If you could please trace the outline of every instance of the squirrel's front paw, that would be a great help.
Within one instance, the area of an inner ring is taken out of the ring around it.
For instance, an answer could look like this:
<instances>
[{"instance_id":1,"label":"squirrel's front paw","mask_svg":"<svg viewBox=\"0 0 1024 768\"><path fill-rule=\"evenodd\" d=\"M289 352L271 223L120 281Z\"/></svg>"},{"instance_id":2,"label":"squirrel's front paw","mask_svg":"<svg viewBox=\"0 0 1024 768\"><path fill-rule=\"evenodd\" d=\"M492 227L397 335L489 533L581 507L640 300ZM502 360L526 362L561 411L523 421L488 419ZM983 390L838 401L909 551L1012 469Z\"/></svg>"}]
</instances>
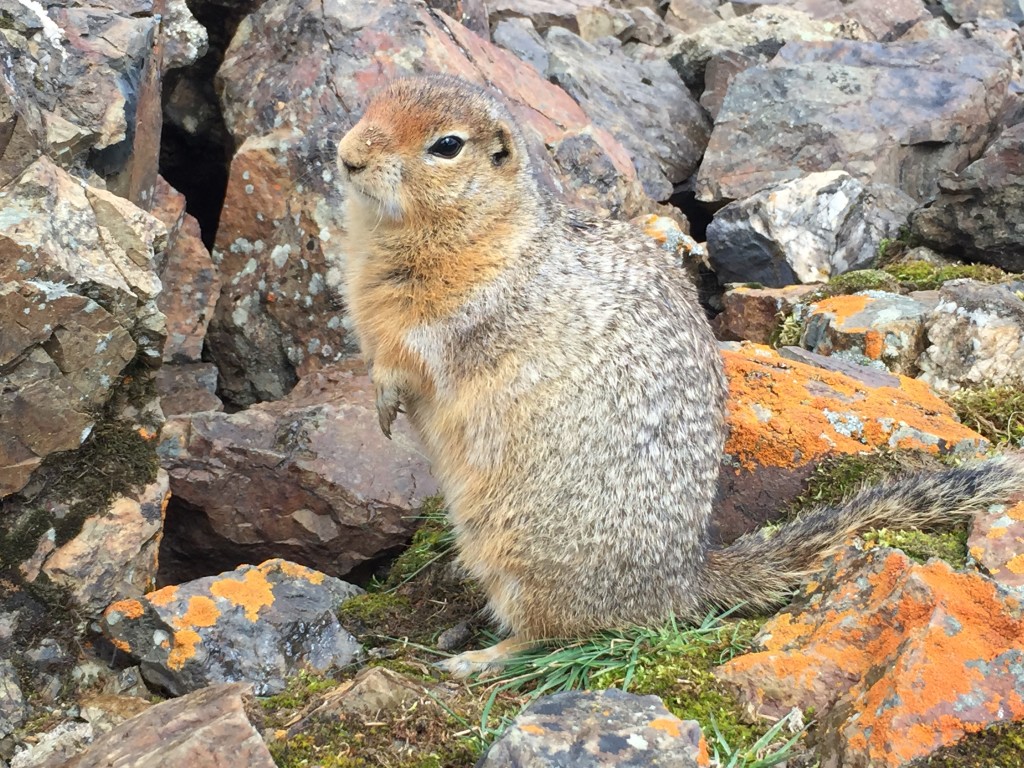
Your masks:
<instances>
[{"instance_id":1,"label":"squirrel's front paw","mask_svg":"<svg viewBox=\"0 0 1024 768\"><path fill-rule=\"evenodd\" d=\"M376 408L380 427L386 438L391 439L391 427L398 413L401 412L399 391L397 387L376 387Z\"/></svg>"}]
</instances>

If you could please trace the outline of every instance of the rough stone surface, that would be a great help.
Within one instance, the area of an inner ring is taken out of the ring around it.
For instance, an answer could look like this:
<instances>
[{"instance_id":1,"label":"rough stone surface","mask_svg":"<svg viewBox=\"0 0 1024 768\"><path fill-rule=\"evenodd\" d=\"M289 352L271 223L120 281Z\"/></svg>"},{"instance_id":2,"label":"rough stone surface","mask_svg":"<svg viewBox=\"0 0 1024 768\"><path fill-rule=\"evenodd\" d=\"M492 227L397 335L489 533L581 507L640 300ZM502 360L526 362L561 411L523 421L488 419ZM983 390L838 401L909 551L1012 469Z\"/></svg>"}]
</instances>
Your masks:
<instances>
[{"instance_id":1,"label":"rough stone surface","mask_svg":"<svg viewBox=\"0 0 1024 768\"><path fill-rule=\"evenodd\" d=\"M355 351L345 329L337 288L345 254L338 251L341 203L335 177L333 143L360 115L369 92L388 78L416 72L446 72L501 88L524 131L544 187L583 206L629 216L647 204L628 151L605 130L595 125L571 97L532 67L420 3L377 3L370 0L344 0L326 5L318 0L270 0L241 22L218 74L225 121L239 150L232 162L226 200L214 249L224 286L210 330L209 347L220 370L223 396L239 405L283 397L298 378Z\"/></svg>"},{"instance_id":2,"label":"rough stone surface","mask_svg":"<svg viewBox=\"0 0 1024 768\"><path fill-rule=\"evenodd\" d=\"M769 287L782 287L796 283L824 282L836 275L866 266L873 260L883 239L896 237L917 203L898 189L886 184L864 183L842 171L823 171L769 187L748 198L731 203L717 212L706 233L710 261L720 280L727 282L755 281Z\"/></svg>"},{"instance_id":3,"label":"rough stone surface","mask_svg":"<svg viewBox=\"0 0 1024 768\"><path fill-rule=\"evenodd\" d=\"M1011 57L987 41L956 37L948 39L886 44L848 41L786 44L769 64L748 69L734 77L718 117L695 184L700 201L742 200L767 186L818 171L843 169L858 179L895 185L919 202L935 194L942 171L961 166L978 156L1005 101L1013 66Z\"/></svg>"},{"instance_id":4,"label":"rough stone surface","mask_svg":"<svg viewBox=\"0 0 1024 768\"><path fill-rule=\"evenodd\" d=\"M529 19L536 29L542 32L551 27L561 27L576 33L580 32L577 16L592 11L600 11L606 7L604 0L487 0L486 5L490 24L492 28L501 21L507 19L522 18Z\"/></svg>"},{"instance_id":5,"label":"rough stone surface","mask_svg":"<svg viewBox=\"0 0 1024 768\"><path fill-rule=\"evenodd\" d=\"M1024 272L1024 122L1007 129L985 152L983 156L960 172L939 179L939 196L928 205L914 213L911 218L913 233L933 247L957 257L993 264L1009 271Z\"/></svg>"},{"instance_id":6,"label":"rough stone surface","mask_svg":"<svg viewBox=\"0 0 1024 768\"><path fill-rule=\"evenodd\" d=\"M25 574L33 580L42 572L50 582L66 587L85 617L98 617L109 603L120 597L138 597L154 585L157 571L157 554L162 531L163 513L169 500L168 477L161 469L155 482L140 490L135 498L123 497L114 498L108 509L85 520L79 533L65 544L55 548L52 528L35 554L40 563L36 574Z\"/></svg>"},{"instance_id":7,"label":"rough stone surface","mask_svg":"<svg viewBox=\"0 0 1024 768\"><path fill-rule=\"evenodd\" d=\"M156 704L95 741L89 749L65 763L48 763L43 768L106 768L114 764L120 768L179 768L183 766L216 766L220 768L274 768L275 763L247 713L255 707L251 687L244 683L212 686L180 698Z\"/></svg>"},{"instance_id":8,"label":"rough stone surface","mask_svg":"<svg viewBox=\"0 0 1024 768\"><path fill-rule=\"evenodd\" d=\"M774 8L784 7L806 13L813 19L838 25L844 36L851 36L855 33L874 41L885 42L901 39L906 32L916 25L933 19L923 0L889 0L881 4L875 0L771 0L767 3L762 0L732 0L731 5L742 15L744 8L768 5Z\"/></svg>"},{"instance_id":9,"label":"rough stone surface","mask_svg":"<svg viewBox=\"0 0 1024 768\"><path fill-rule=\"evenodd\" d=\"M216 394L218 375L217 367L211 363L192 363L179 365L163 365L156 373L156 385L164 414L168 417L207 411L222 411L224 406Z\"/></svg>"},{"instance_id":10,"label":"rough stone surface","mask_svg":"<svg viewBox=\"0 0 1024 768\"><path fill-rule=\"evenodd\" d=\"M5 738L23 723L28 713L16 670L9 659L0 659L0 739Z\"/></svg>"},{"instance_id":11,"label":"rough stone surface","mask_svg":"<svg viewBox=\"0 0 1024 768\"><path fill-rule=\"evenodd\" d=\"M863 365L882 365L895 372L910 376L918 374L917 361L926 344L924 318L938 303L938 295L932 292L914 297L880 291L863 291L855 294L831 297L810 306L805 317L801 345L819 354L841 356Z\"/></svg>"},{"instance_id":12,"label":"rough stone surface","mask_svg":"<svg viewBox=\"0 0 1024 768\"><path fill-rule=\"evenodd\" d=\"M786 42L794 40L812 41L830 41L841 35L838 25L824 23L813 19L806 13L785 7L763 6L744 16L719 21L675 40L668 51L669 61L689 87L699 91L704 89L705 68L712 57L725 53L738 53L749 57L750 63L764 63L770 60Z\"/></svg>"},{"instance_id":13,"label":"rough stone surface","mask_svg":"<svg viewBox=\"0 0 1024 768\"><path fill-rule=\"evenodd\" d=\"M802 298L818 289L815 285L795 285L782 288L764 288L739 285L727 288L722 298L724 310L714 319L713 324L718 338L731 341L747 340L759 344L768 344L782 322L782 318L789 314Z\"/></svg>"},{"instance_id":14,"label":"rough stone surface","mask_svg":"<svg viewBox=\"0 0 1024 768\"><path fill-rule=\"evenodd\" d=\"M177 552L188 561L207 559L216 563L282 556L341 577L363 562L405 545L416 523L411 514L436 488L409 424L400 418L390 442L379 432L372 387L359 365L326 369L307 378L284 401L262 404L236 414L203 413L168 421L159 449L176 499L190 508L168 514L164 559Z\"/></svg>"},{"instance_id":15,"label":"rough stone surface","mask_svg":"<svg viewBox=\"0 0 1024 768\"><path fill-rule=\"evenodd\" d=\"M494 43L523 61L530 64L542 75L546 73L549 60L549 55L545 41L536 30L529 18L511 18L499 22L495 28L492 37Z\"/></svg>"},{"instance_id":16,"label":"rough stone surface","mask_svg":"<svg viewBox=\"0 0 1024 768\"><path fill-rule=\"evenodd\" d=\"M83 750L94 738L94 730L88 722L65 721L39 736L36 742L13 756L10 763L10 768L67 768L70 759Z\"/></svg>"},{"instance_id":17,"label":"rough stone surface","mask_svg":"<svg viewBox=\"0 0 1024 768\"><path fill-rule=\"evenodd\" d=\"M715 11L719 4L717 0L670 0L665 9L664 21L671 27L684 33L693 33L705 27L718 23L722 18Z\"/></svg>"},{"instance_id":18,"label":"rough stone surface","mask_svg":"<svg viewBox=\"0 0 1024 768\"><path fill-rule=\"evenodd\" d=\"M1017 24L1024 24L1024 6L1017 0L939 0L939 4L944 12L957 24L984 19L1007 19Z\"/></svg>"},{"instance_id":19,"label":"rough stone surface","mask_svg":"<svg viewBox=\"0 0 1024 768\"><path fill-rule=\"evenodd\" d=\"M166 232L158 220L111 193L84 184L42 157L0 192L0 328L0 412L13 416L0 422L0 497L21 489L41 460L52 453L78 448L92 429L95 411L104 404L126 365L135 357L158 364L164 337L164 319L153 300L161 285L153 270L154 254L162 249Z\"/></svg>"},{"instance_id":20,"label":"rough stone surface","mask_svg":"<svg viewBox=\"0 0 1024 768\"><path fill-rule=\"evenodd\" d=\"M610 41L592 45L562 28L552 28L546 35L548 58L546 74L551 81L561 86L577 101L594 123L606 129L628 149L646 194L654 200L667 200L672 194L674 185L683 181L695 171L706 146L711 130L710 122L673 69L660 59L637 64L626 57L617 43Z\"/></svg>"},{"instance_id":21,"label":"rough stone surface","mask_svg":"<svg viewBox=\"0 0 1024 768\"><path fill-rule=\"evenodd\" d=\"M168 229L167 246L160 259L159 275L162 285L162 291L158 299L158 307L167 319L167 338L163 351L163 361L175 363L198 363L201 359L206 331L220 292L220 278L210 254L203 244L198 223L195 218L185 213L185 198L160 177L157 182L151 211Z\"/></svg>"},{"instance_id":22,"label":"rough stone surface","mask_svg":"<svg viewBox=\"0 0 1024 768\"><path fill-rule=\"evenodd\" d=\"M683 721L670 713L657 696L639 696L614 689L599 691L572 691L541 697L513 721L502 737L493 744L478 764L478 768L503 768L507 766L556 765L568 768L640 768L644 766L672 766L676 768L693 768L710 765L707 748L699 726L695 721Z\"/></svg>"},{"instance_id":23,"label":"rough stone surface","mask_svg":"<svg viewBox=\"0 0 1024 768\"><path fill-rule=\"evenodd\" d=\"M987 515L977 515L972 519L970 535L968 541L968 551L972 559L977 563L995 580L1004 586L1024 591L1024 502L993 508Z\"/></svg>"},{"instance_id":24,"label":"rough stone surface","mask_svg":"<svg viewBox=\"0 0 1024 768\"><path fill-rule=\"evenodd\" d=\"M364 592L358 587L288 561L278 559L150 592L143 600L121 600L107 607L101 622L102 631L115 647L140 663L144 677L150 684L177 696L217 682L252 682L256 695L270 695L284 690L287 678L305 668L320 672L352 662L361 651L355 639L340 626L334 612L343 600Z\"/></svg>"},{"instance_id":25,"label":"rough stone surface","mask_svg":"<svg viewBox=\"0 0 1024 768\"><path fill-rule=\"evenodd\" d=\"M883 548L862 552L852 546L831 562L819 580L810 583L794 605L767 623L755 640L755 652L739 656L719 668L718 676L738 689L742 701L758 714L779 718L793 707L815 707L822 768L897 768L993 723L1024 720L1024 678L1024 609L1019 598L981 574L955 572L945 563L935 559L924 565L912 564L901 551Z\"/></svg>"},{"instance_id":26,"label":"rough stone surface","mask_svg":"<svg viewBox=\"0 0 1024 768\"><path fill-rule=\"evenodd\" d=\"M985 285L972 280L957 280L945 283L939 290L939 303L925 318L928 345L919 359L920 379L937 391L953 392L963 387L1024 385L1024 302L1008 285Z\"/></svg>"},{"instance_id":27,"label":"rough stone surface","mask_svg":"<svg viewBox=\"0 0 1024 768\"><path fill-rule=\"evenodd\" d=\"M929 391L922 381L883 373L880 385L780 358L778 354L766 347L744 344L723 353L729 388L727 424L729 429L721 475L715 519L719 537L727 541L778 516L780 510L803 490L804 482L818 462L827 455L859 453L873 448L916 449L934 453L970 457L987 448L987 441L958 422L951 408Z\"/></svg>"}]
</instances>

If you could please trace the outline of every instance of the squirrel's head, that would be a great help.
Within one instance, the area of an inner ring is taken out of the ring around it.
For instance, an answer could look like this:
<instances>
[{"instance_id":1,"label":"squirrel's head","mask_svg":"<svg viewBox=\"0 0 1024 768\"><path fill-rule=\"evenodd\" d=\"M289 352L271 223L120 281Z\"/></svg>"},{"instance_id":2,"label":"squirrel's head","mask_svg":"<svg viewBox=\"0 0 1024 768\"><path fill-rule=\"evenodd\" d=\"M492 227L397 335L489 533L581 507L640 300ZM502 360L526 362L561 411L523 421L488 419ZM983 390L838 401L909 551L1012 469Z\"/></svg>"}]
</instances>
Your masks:
<instances>
[{"instance_id":1,"label":"squirrel's head","mask_svg":"<svg viewBox=\"0 0 1024 768\"><path fill-rule=\"evenodd\" d=\"M524 185L533 185L526 146L506 108L482 89L452 76L428 76L395 80L372 95L363 117L338 143L338 160L349 188L349 216L387 228L406 225L474 229L485 226L488 219L510 213L508 208L523 199Z\"/></svg>"}]
</instances>

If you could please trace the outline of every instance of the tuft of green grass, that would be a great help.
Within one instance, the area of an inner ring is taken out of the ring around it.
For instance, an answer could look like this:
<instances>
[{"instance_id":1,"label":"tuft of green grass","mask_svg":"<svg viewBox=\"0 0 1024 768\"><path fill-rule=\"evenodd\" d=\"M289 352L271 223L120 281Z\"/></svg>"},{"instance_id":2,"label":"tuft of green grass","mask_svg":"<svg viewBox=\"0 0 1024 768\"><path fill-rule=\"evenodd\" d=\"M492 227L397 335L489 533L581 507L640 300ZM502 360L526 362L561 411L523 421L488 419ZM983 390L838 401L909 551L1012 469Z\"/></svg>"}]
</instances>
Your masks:
<instances>
[{"instance_id":1,"label":"tuft of green grass","mask_svg":"<svg viewBox=\"0 0 1024 768\"><path fill-rule=\"evenodd\" d=\"M442 497L438 495L425 499L417 517L422 522L415 533L409 547L395 560L390 569L386 580L381 584L373 585L379 589L394 590L413 579L432 565L452 552L455 541L455 535L448 520Z\"/></svg>"},{"instance_id":2,"label":"tuft of green grass","mask_svg":"<svg viewBox=\"0 0 1024 768\"><path fill-rule=\"evenodd\" d=\"M948 397L948 401L964 424L982 435L997 447L1011 446L1016 447L1024 447L1024 391L1014 387L991 387L978 389L963 389Z\"/></svg>"}]
</instances>

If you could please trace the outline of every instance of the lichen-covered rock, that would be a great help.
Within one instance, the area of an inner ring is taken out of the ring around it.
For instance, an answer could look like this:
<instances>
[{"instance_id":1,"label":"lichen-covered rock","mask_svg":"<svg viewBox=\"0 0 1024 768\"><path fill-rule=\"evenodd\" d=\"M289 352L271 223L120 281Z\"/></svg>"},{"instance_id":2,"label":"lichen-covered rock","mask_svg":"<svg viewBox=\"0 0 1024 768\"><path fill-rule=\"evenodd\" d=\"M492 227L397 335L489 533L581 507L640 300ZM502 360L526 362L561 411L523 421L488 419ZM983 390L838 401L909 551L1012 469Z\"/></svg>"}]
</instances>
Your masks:
<instances>
[{"instance_id":1,"label":"lichen-covered rock","mask_svg":"<svg viewBox=\"0 0 1024 768\"><path fill-rule=\"evenodd\" d=\"M743 702L760 714L777 718L794 707L815 709L822 768L898 768L993 723L1024 720L1024 611L1020 598L979 573L958 573L938 559L923 565L912 564L901 551L883 548L862 552L852 546L832 561L819 580L810 583L794 605L767 623L754 641L755 652L736 657L718 670L718 677L736 687Z\"/></svg>"},{"instance_id":2,"label":"lichen-covered rock","mask_svg":"<svg viewBox=\"0 0 1024 768\"><path fill-rule=\"evenodd\" d=\"M77 449L93 429L96 411L106 403L123 370L134 358L158 365L164 338L164 318L154 302L161 285L154 271L154 255L162 249L167 232L160 222L124 199L82 183L43 156L0 192L0 359L0 412L13 417L0 420L0 497L22 489L43 459L55 452Z\"/></svg>"},{"instance_id":3,"label":"lichen-covered rock","mask_svg":"<svg viewBox=\"0 0 1024 768\"><path fill-rule=\"evenodd\" d=\"M628 216L639 212L647 202L628 151L606 130L596 126L570 96L530 66L420 2L394 3L348 0L327 4L314 0L270 0L241 22L218 74L225 120L239 150L232 162L225 205L218 227L215 252L224 287L210 329L209 349L222 373L222 393L239 406L282 397L300 377L355 351L345 328L338 290L345 255L339 251L341 200L335 177L334 142L360 113L371 90L388 78L416 72L446 72L501 89L523 130L544 187L581 205Z\"/></svg>"},{"instance_id":4,"label":"lichen-covered rock","mask_svg":"<svg viewBox=\"0 0 1024 768\"><path fill-rule=\"evenodd\" d=\"M756 8L752 13L719 21L676 39L668 50L669 61L690 88L700 91L704 88L705 67L711 58L724 53L735 52L751 56L750 63L764 63L770 60L786 42L795 40L812 41L830 41L842 35L838 25L825 23L812 19L807 13L773 4Z\"/></svg>"},{"instance_id":5,"label":"lichen-covered rock","mask_svg":"<svg viewBox=\"0 0 1024 768\"><path fill-rule=\"evenodd\" d=\"M306 378L285 400L261 404L234 414L209 412L168 420L160 448L162 463L170 475L173 497L187 508L170 507L167 524L164 567L174 568L168 560L179 552L189 569L202 562L218 563L283 556L340 577L359 565L407 543L416 522L412 512L437 489L410 426L400 418L390 441L381 434L374 406L373 388L360 366L350 365L323 370Z\"/></svg>"},{"instance_id":6,"label":"lichen-covered rock","mask_svg":"<svg viewBox=\"0 0 1024 768\"><path fill-rule=\"evenodd\" d=\"M216 394L218 378L218 370L213 363L165 364L156 373L156 386L163 412L167 417L209 411L223 411L223 404Z\"/></svg>"},{"instance_id":7,"label":"lichen-covered rock","mask_svg":"<svg viewBox=\"0 0 1024 768\"><path fill-rule=\"evenodd\" d=\"M743 199L768 186L819 171L842 169L861 180L894 185L919 202L935 194L941 172L964 164L979 155L1004 104L1013 68L1012 58L986 40L955 38L884 44L848 41L787 43L769 64L748 69L734 77L716 121L696 182L697 197L706 202Z\"/></svg>"},{"instance_id":8,"label":"lichen-covered rock","mask_svg":"<svg viewBox=\"0 0 1024 768\"><path fill-rule=\"evenodd\" d=\"M857 39L867 39L882 42L899 39L910 29L916 25L933 19L922 0L891 0L881 4L873 0L772 0L770 6L775 9L782 7L805 13L813 19L838 25L842 37L857 35ZM743 9L760 6L763 0L733 0L731 4L740 15Z\"/></svg>"},{"instance_id":9,"label":"lichen-covered rock","mask_svg":"<svg viewBox=\"0 0 1024 768\"><path fill-rule=\"evenodd\" d=\"M968 551L971 558L983 568L987 574L1004 586L1024 591L1024 501L1004 507L998 507L983 515L973 517L968 544Z\"/></svg>"},{"instance_id":10,"label":"lichen-covered rock","mask_svg":"<svg viewBox=\"0 0 1024 768\"><path fill-rule=\"evenodd\" d=\"M719 339L734 341L746 340L759 344L768 344L784 319L805 296L819 289L814 285L794 285L781 288L765 288L752 286L738 285L726 289L722 297L723 310L712 322Z\"/></svg>"},{"instance_id":11,"label":"lichen-covered rock","mask_svg":"<svg viewBox=\"0 0 1024 768\"><path fill-rule=\"evenodd\" d=\"M933 247L957 257L992 264L1009 271L1024 272L1024 123L1019 123L1005 130L979 159L958 173L939 179L939 194L935 200L911 215L913 233Z\"/></svg>"},{"instance_id":12,"label":"lichen-covered rock","mask_svg":"<svg viewBox=\"0 0 1024 768\"><path fill-rule=\"evenodd\" d=\"M498 741L493 744L478 764L479 768L504 768L508 766L556 765L568 768L640 768L644 766L671 766L675 768L693 768L710 765L707 747L699 726L695 721L683 721L670 713L657 696L640 696L615 689L600 691L571 691L541 697L516 718Z\"/></svg>"},{"instance_id":13,"label":"lichen-covered rock","mask_svg":"<svg viewBox=\"0 0 1024 768\"><path fill-rule=\"evenodd\" d=\"M768 348L745 344L723 352L729 387L727 424L729 431L721 475L715 521L720 536L728 541L775 518L786 503L802 491L804 482L819 461L829 454L853 454L878 448L915 449L943 455L973 456L987 448L987 440L958 422L952 409L935 396L922 381L876 371L866 380L784 359Z\"/></svg>"},{"instance_id":14,"label":"lichen-covered rock","mask_svg":"<svg viewBox=\"0 0 1024 768\"><path fill-rule=\"evenodd\" d=\"M41 541L34 555L22 572L32 582L42 573L51 583L63 585L85 616L98 617L106 606L119 597L137 597L153 587L156 578L158 549L163 528L163 514L169 499L168 479L165 472L159 471L156 481L142 489L133 497L118 497L104 510L86 519L77 535L59 546L54 543L54 532L51 528Z\"/></svg>"},{"instance_id":15,"label":"lichen-covered rock","mask_svg":"<svg viewBox=\"0 0 1024 768\"><path fill-rule=\"evenodd\" d=\"M258 696L283 691L288 677L305 668L320 672L350 663L361 651L357 642L339 623L334 610L346 599L364 591L358 587L285 560L274 560L151 592L141 600L122 600L111 604L103 614L101 629L116 648L140 662L144 677L151 684L176 696L217 682L251 682Z\"/></svg>"},{"instance_id":16,"label":"lichen-covered rock","mask_svg":"<svg viewBox=\"0 0 1024 768\"><path fill-rule=\"evenodd\" d=\"M198 222L185 212L185 197L170 186L162 177L158 177L151 209L151 213L163 223L168 231L166 248L160 256L159 275L163 289L156 303L166 318L167 338L163 351L163 360L168 363L198 363L201 359L206 331L220 292L220 278L209 252L203 244Z\"/></svg>"},{"instance_id":17,"label":"lichen-covered rock","mask_svg":"<svg viewBox=\"0 0 1024 768\"><path fill-rule=\"evenodd\" d=\"M824 171L766 188L748 198L731 203L717 212L707 230L707 240L710 262L722 282L754 281L769 287L781 287L797 283L824 282L837 275L866 266L874 259L883 240L896 237L917 203L900 190L887 184L864 183L842 171Z\"/></svg>"},{"instance_id":18,"label":"lichen-covered rock","mask_svg":"<svg viewBox=\"0 0 1024 768\"><path fill-rule=\"evenodd\" d=\"M957 24L985 19L1006 19L1018 24L1024 23L1024 8L1018 0L939 0L939 4L944 12Z\"/></svg>"},{"instance_id":19,"label":"lichen-covered rock","mask_svg":"<svg viewBox=\"0 0 1024 768\"><path fill-rule=\"evenodd\" d=\"M257 706L250 685L236 683L212 686L180 698L156 704L95 740L87 750L65 762L46 763L42 768L105 768L114 764L120 768L179 768L183 766L230 768L274 768L274 761L248 714Z\"/></svg>"},{"instance_id":20,"label":"lichen-covered rock","mask_svg":"<svg viewBox=\"0 0 1024 768\"><path fill-rule=\"evenodd\" d=\"M552 27L561 27L575 33L580 33L578 16L594 10L599 10L606 5L605 0L489 0L486 4L489 23L492 28L502 20L522 18L529 19L538 31L543 32Z\"/></svg>"},{"instance_id":21,"label":"lichen-covered rock","mask_svg":"<svg viewBox=\"0 0 1024 768\"><path fill-rule=\"evenodd\" d=\"M939 290L939 302L925 319L928 344L919 359L920 379L938 391L953 392L963 387L992 386L1019 386L1024 384L1024 301L1006 284L989 285L970 280L956 280L945 283Z\"/></svg>"},{"instance_id":22,"label":"lichen-covered rock","mask_svg":"<svg viewBox=\"0 0 1024 768\"><path fill-rule=\"evenodd\" d=\"M710 122L673 69L661 60L634 62L622 53L621 46L611 40L592 45L563 28L550 29L545 38L548 55L546 74L549 79L563 88L576 100L595 124L606 129L628 149L646 194L654 200L666 200L672 195L674 186L688 178L696 169L707 143L711 128Z\"/></svg>"},{"instance_id":23,"label":"lichen-covered rock","mask_svg":"<svg viewBox=\"0 0 1024 768\"><path fill-rule=\"evenodd\" d=\"M17 673L13 665L9 659L0 659L0 739L5 738L12 733L25 721L27 714L27 709Z\"/></svg>"},{"instance_id":24,"label":"lichen-covered rock","mask_svg":"<svg viewBox=\"0 0 1024 768\"><path fill-rule=\"evenodd\" d=\"M918 293L915 297L880 291L863 291L854 294L832 297L810 305L804 318L804 328L800 343L809 350L824 355L837 355L863 365L882 365L895 372L910 376L916 375L918 368L917 361L926 344L924 320L927 313L935 308L939 300L935 292Z\"/></svg>"}]
</instances>

